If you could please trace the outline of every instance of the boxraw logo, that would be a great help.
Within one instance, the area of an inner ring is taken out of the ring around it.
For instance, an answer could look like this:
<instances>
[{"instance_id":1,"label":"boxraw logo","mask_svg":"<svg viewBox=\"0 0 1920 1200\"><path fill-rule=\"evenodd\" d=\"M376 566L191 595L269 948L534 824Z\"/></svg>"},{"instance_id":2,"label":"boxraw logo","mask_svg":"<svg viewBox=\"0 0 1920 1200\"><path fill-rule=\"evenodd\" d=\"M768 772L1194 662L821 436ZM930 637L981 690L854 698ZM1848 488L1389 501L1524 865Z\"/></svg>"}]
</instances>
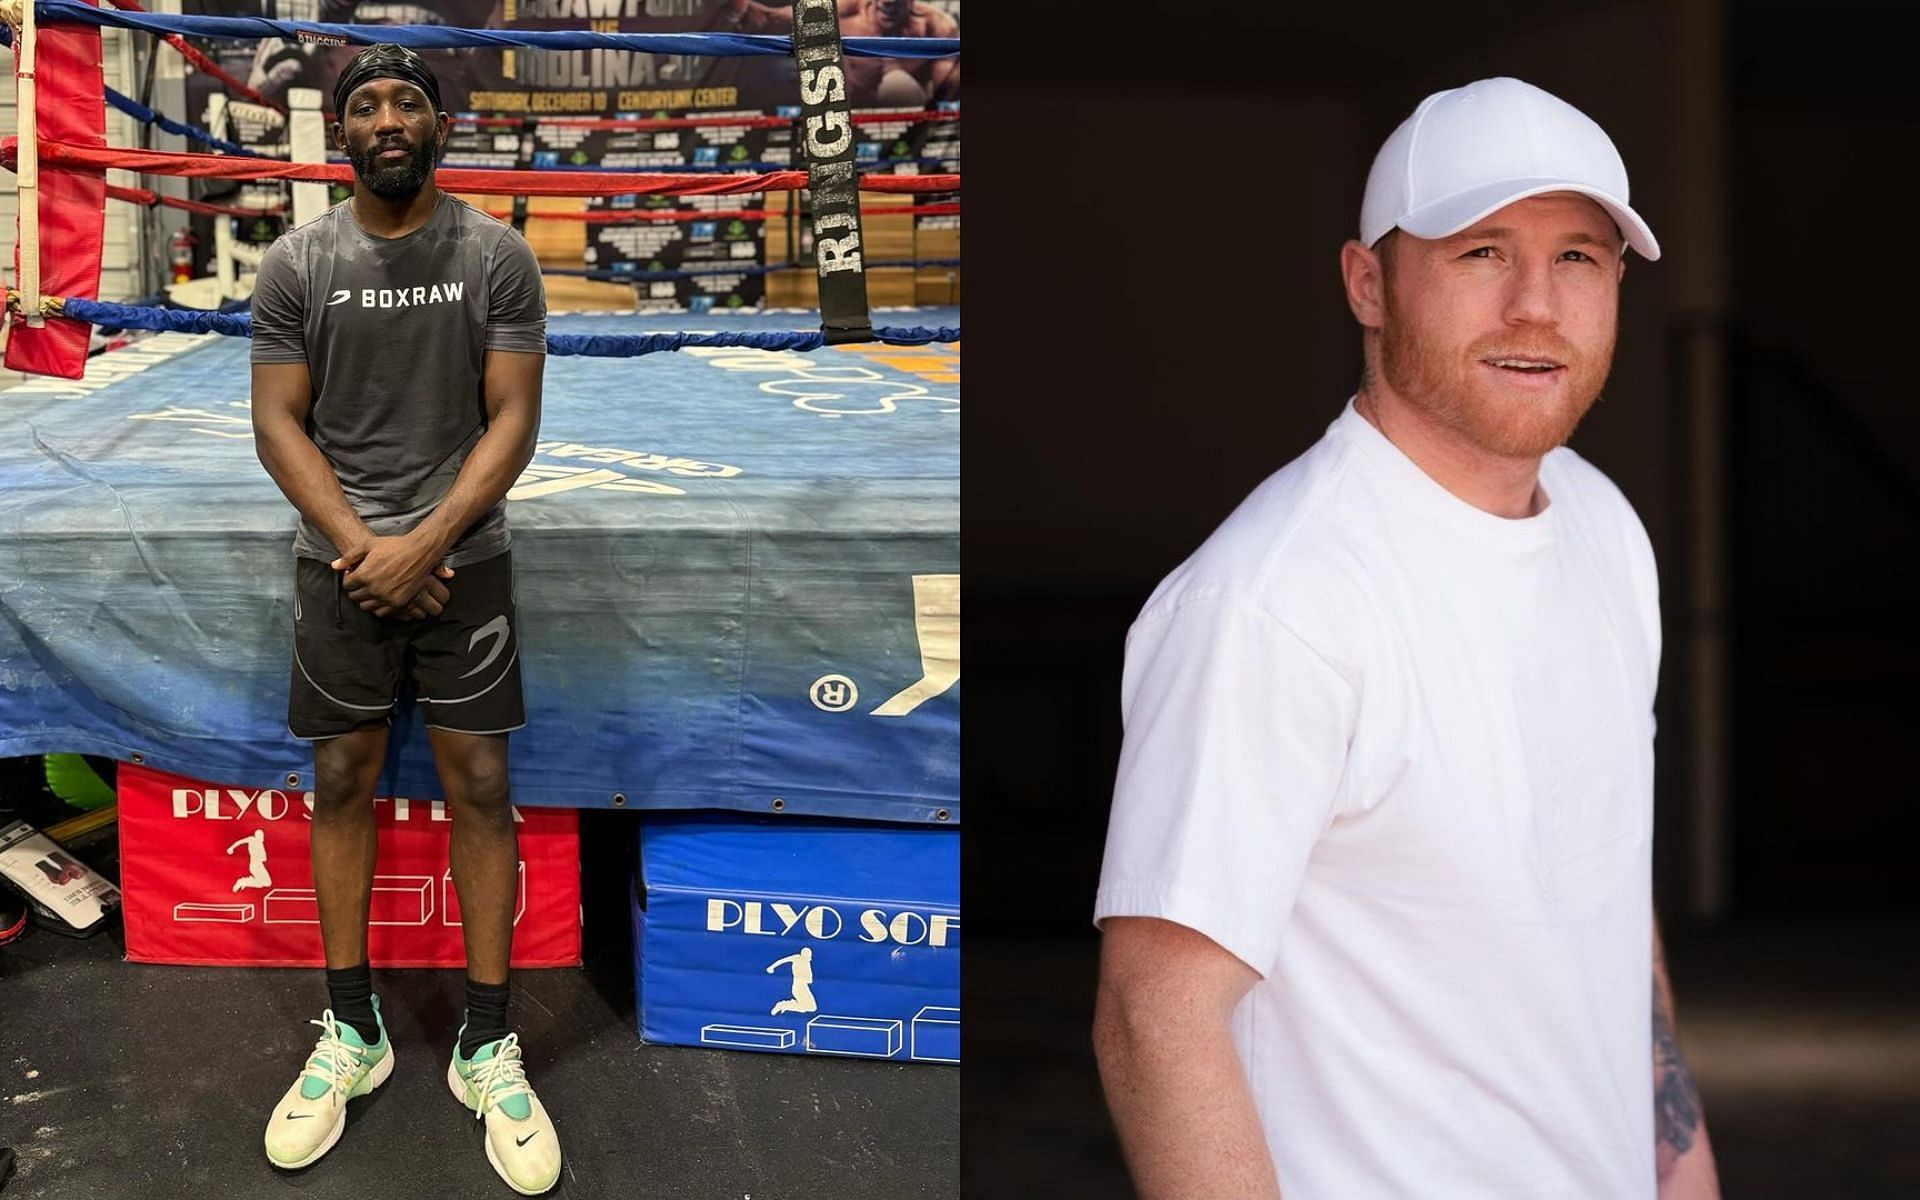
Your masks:
<instances>
[{"instance_id":1,"label":"boxraw logo","mask_svg":"<svg viewBox=\"0 0 1920 1200\"><path fill-rule=\"evenodd\" d=\"M364 308L391 309L462 302L464 298L464 281L456 281L423 286L394 288L362 289L360 293L360 306Z\"/></svg>"}]
</instances>

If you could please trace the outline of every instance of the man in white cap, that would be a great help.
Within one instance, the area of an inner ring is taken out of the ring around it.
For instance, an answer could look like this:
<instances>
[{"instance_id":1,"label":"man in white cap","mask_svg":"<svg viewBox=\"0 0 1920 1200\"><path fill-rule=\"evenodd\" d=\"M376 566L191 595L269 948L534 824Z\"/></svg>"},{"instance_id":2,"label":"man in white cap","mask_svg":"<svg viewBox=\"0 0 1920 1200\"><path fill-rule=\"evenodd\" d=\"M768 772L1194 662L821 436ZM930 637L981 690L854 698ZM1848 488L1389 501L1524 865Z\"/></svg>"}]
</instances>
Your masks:
<instances>
[{"instance_id":1,"label":"man in white cap","mask_svg":"<svg viewBox=\"0 0 1920 1200\"><path fill-rule=\"evenodd\" d=\"M1317 444L1266 481L1152 596L1129 633L1123 695L1126 731L1095 915L1104 932L1095 1040L1108 1101L1140 1195L1303 1200L1718 1197L1716 1175L1697 1096L1678 1051L1650 896L1654 707L1660 640L1654 555L1640 522L1617 487L1563 444L1600 393L1610 367L1626 248L1655 260L1658 242L1629 204L1627 173L1609 137L1580 111L1518 79L1490 79L1428 97L1382 147L1368 179L1359 232L1340 257L1348 299L1364 335L1360 389Z\"/></svg>"}]
</instances>

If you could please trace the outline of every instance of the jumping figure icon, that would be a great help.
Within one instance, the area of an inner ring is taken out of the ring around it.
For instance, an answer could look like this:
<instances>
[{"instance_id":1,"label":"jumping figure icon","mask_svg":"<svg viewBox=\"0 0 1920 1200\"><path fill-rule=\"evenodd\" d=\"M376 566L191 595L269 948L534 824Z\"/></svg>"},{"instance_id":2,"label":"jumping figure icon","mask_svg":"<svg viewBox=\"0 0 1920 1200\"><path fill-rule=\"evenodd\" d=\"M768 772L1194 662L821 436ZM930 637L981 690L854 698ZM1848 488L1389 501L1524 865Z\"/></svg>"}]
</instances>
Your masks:
<instances>
[{"instance_id":1,"label":"jumping figure icon","mask_svg":"<svg viewBox=\"0 0 1920 1200\"><path fill-rule=\"evenodd\" d=\"M248 847L248 873L235 881L231 890L235 893L248 888L268 888L272 886L272 880L267 868L267 856L264 838L264 829L256 829L251 834L236 841L225 850L229 855L242 846Z\"/></svg>"},{"instance_id":2,"label":"jumping figure icon","mask_svg":"<svg viewBox=\"0 0 1920 1200\"><path fill-rule=\"evenodd\" d=\"M790 1012L799 1013L809 1013L817 1011L817 1003L810 988L813 981L812 952L811 947L805 947L795 954L780 959L768 965L766 972L771 974L784 965L792 966L792 996L775 1004L771 1011L771 1016Z\"/></svg>"}]
</instances>

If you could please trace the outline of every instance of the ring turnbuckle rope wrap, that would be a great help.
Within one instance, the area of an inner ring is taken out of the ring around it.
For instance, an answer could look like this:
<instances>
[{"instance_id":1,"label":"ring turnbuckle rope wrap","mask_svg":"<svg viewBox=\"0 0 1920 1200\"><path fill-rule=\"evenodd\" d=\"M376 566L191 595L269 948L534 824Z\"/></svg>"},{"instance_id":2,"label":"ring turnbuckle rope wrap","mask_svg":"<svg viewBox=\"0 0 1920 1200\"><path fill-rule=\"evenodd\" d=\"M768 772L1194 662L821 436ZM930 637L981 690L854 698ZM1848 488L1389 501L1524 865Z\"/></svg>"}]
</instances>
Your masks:
<instances>
[{"instance_id":1,"label":"ring turnbuckle rope wrap","mask_svg":"<svg viewBox=\"0 0 1920 1200\"><path fill-rule=\"evenodd\" d=\"M42 296L37 307L37 316L64 316L64 297ZM23 296L19 290L9 287L6 291L6 310L12 313L24 313Z\"/></svg>"}]
</instances>

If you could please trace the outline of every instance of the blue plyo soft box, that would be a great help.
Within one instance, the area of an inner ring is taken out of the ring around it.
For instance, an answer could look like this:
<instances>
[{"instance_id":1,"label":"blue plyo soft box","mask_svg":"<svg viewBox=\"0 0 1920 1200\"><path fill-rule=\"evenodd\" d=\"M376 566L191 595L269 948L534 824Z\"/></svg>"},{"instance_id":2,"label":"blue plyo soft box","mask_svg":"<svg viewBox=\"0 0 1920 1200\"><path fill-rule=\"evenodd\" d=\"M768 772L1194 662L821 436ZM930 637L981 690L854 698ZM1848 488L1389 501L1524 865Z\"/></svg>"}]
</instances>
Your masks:
<instances>
[{"instance_id":1,"label":"blue plyo soft box","mask_svg":"<svg viewBox=\"0 0 1920 1200\"><path fill-rule=\"evenodd\" d=\"M639 883L634 898L636 991L640 1034L647 1042L784 1053L948 1063L959 1062L959 837L956 828L662 817L641 826Z\"/></svg>"}]
</instances>

